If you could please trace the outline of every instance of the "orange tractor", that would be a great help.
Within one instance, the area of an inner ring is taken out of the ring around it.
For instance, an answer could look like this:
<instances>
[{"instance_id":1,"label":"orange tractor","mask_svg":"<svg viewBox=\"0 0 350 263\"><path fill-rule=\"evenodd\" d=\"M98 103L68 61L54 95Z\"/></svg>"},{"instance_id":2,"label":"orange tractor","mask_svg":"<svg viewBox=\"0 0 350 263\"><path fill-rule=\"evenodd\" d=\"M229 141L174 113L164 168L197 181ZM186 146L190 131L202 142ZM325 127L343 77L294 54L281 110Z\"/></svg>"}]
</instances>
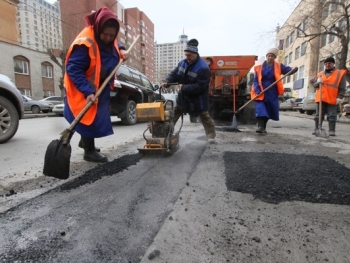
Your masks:
<instances>
[{"instance_id":1,"label":"orange tractor","mask_svg":"<svg viewBox=\"0 0 350 263\"><path fill-rule=\"evenodd\" d=\"M251 99L250 92L253 80L253 73L248 71L254 66L257 56L251 55L247 55L243 56L207 56L201 57L207 62L211 73L209 95L209 114L213 120L218 120L231 121L233 117L233 113ZM250 102L237 116L237 120L242 124L256 124L255 111L255 104Z\"/></svg>"}]
</instances>

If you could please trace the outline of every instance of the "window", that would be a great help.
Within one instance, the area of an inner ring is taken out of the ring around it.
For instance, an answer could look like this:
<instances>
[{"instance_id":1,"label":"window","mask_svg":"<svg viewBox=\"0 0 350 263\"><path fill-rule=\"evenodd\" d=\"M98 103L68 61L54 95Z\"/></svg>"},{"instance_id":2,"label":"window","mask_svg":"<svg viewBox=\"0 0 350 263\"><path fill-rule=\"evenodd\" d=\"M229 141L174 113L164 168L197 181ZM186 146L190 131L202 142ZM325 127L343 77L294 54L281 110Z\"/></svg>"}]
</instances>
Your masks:
<instances>
[{"instance_id":1,"label":"window","mask_svg":"<svg viewBox=\"0 0 350 263\"><path fill-rule=\"evenodd\" d=\"M142 82L144 87L145 87L150 90L154 90L152 89L152 85L151 83L145 76L141 75Z\"/></svg>"},{"instance_id":2,"label":"window","mask_svg":"<svg viewBox=\"0 0 350 263\"><path fill-rule=\"evenodd\" d=\"M296 48L295 53L295 60L299 58L300 56L300 52L301 46L300 46Z\"/></svg>"},{"instance_id":3,"label":"window","mask_svg":"<svg viewBox=\"0 0 350 263\"><path fill-rule=\"evenodd\" d=\"M42 64L42 77L51 78L52 78L52 66Z\"/></svg>"},{"instance_id":4,"label":"window","mask_svg":"<svg viewBox=\"0 0 350 263\"><path fill-rule=\"evenodd\" d=\"M300 56L306 55L305 54L306 52L307 42L303 42L301 46L300 52Z\"/></svg>"},{"instance_id":5,"label":"window","mask_svg":"<svg viewBox=\"0 0 350 263\"><path fill-rule=\"evenodd\" d=\"M293 56L292 51L290 54L289 52L288 59L288 63L289 65L292 61L292 54Z\"/></svg>"},{"instance_id":6,"label":"window","mask_svg":"<svg viewBox=\"0 0 350 263\"><path fill-rule=\"evenodd\" d=\"M306 18L302 21L303 22L299 24L297 31L297 36L299 36L305 34L305 32L308 28L308 19Z\"/></svg>"},{"instance_id":7,"label":"window","mask_svg":"<svg viewBox=\"0 0 350 263\"><path fill-rule=\"evenodd\" d=\"M327 34L323 33L321 36L321 38L320 47L324 47L326 45L327 39Z\"/></svg>"},{"instance_id":8,"label":"window","mask_svg":"<svg viewBox=\"0 0 350 263\"><path fill-rule=\"evenodd\" d=\"M29 71L28 62L23 60L17 59L15 57L14 62L14 72L17 73L29 75Z\"/></svg>"},{"instance_id":9,"label":"window","mask_svg":"<svg viewBox=\"0 0 350 263\"><path fill-rule=\"evenodd\" d=\"M294 75L298 75L296 77L296 80L304 78L304 66L300 66L298 69L297 73Z\"/></svg>"}]
</instances>

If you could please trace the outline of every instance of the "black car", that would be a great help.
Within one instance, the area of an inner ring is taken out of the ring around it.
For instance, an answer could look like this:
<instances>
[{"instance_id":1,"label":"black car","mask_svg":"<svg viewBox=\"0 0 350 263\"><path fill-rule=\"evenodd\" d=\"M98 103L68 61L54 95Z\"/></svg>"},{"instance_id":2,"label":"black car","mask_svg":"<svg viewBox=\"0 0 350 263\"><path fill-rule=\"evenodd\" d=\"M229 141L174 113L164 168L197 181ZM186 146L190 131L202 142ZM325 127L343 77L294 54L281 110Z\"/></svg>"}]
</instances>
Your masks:
<instances>
[{"instance_id":1,"label":"black car","mask_svg":"<svg viewBox=\"0 0 350 263\"><path fill-rule=\"evenodd\" d=\"M130 125L137 123L136 108L137 103L153 102L155 100L160 100L161 98L160 94L155 91L159 89L158 85L153 86L150 80L143 74L134 68L124 64L122 64L118 70L116 74L116 79L114 82L114 90L111 91L110 105L111 115L119 117L121 119L123 124Z\"/></svg>"}]
</instances>

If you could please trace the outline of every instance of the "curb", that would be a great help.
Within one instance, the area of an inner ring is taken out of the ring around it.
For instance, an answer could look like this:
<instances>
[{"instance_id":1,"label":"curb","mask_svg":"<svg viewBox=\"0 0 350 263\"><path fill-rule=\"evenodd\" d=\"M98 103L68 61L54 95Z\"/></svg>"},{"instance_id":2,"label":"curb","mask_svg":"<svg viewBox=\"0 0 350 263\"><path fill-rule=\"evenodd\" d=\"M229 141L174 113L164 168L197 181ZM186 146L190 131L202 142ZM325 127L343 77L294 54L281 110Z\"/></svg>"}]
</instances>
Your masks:
<instances>
[{"instance_id":1,"label":"curb","mask_svg":"<svg viewBox=\"0 0 350 263\"><path fill-rule=\"evenodd\" d=\"M25 114L27 113L24 114L22 119L40 118L49 117L58 117L60 116L54 113L43 113L39 114L41 113L37 114Z\"/></svg>"}]
</instances>

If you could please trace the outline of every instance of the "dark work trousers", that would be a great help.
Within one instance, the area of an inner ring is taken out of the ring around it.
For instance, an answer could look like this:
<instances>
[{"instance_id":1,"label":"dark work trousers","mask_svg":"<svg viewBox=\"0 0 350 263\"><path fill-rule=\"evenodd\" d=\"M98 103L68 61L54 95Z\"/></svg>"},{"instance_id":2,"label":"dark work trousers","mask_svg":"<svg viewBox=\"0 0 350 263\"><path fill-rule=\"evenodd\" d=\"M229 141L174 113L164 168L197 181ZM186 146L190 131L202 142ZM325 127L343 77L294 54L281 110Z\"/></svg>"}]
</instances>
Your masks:
<instances>
[{"instance_id":1,"label":"dark work trousers","mask_svg":"<svg viewBox=\"0 0 350 263\"><path fill-rule=\"evenodd\" d=\"M330 122L336 122L337 120L337 110L339 106L338 105L334 105L323 102L322 103L321 115L321 119L323 122L326 113L327 115L327 120ZM315 103L317 104L316 110L316 114L314 118L314 119L317 123L319 120L319 103Z\"/></svg>"},{"instance_id":2,"label":"dark work trousers","mask_svg":"<svg viewBox=\"0 0 350 263\"><path fill-rule=\"evenodd\" d=\"M216 136L215 127L214 123L211 119L209 115L208 111L202 111L195 114L200 117L200 119L202 124L204 128L207 138L215 138ZM180 107L175 107L174 118L174 122L176 123L180 117L182 113L182 111Z\"/></svg>"}]
</instances>

